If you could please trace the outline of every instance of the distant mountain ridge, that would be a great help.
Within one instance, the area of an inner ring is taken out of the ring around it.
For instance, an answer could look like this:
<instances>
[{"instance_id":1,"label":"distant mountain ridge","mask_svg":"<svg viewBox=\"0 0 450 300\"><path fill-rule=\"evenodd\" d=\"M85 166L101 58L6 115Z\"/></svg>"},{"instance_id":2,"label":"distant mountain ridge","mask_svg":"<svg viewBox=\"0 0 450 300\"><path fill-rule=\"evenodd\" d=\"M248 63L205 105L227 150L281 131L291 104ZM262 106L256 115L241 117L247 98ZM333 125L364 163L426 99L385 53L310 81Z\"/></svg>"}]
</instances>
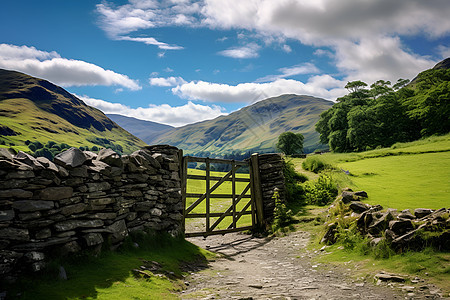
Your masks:
<instances>
[{"instance_id":1,"label":"distant mountain ridge","mask_svg":"<svg viewBox=\"0 0 450 300\"><path fill-rule=\"evenodd\" d=\"M304 134L305 138L304 146L306 151L312 151L320 146L318 134L315 130L315 124L319 118L320 113L332 106L332 102L316 97L301 95L287 94L276 97L269 98L243 108L226 116L221 116L214 119L200 122L173 129L155 139L155 143L168 144L175 146L184 150L188 153L208 152L221 155L238 150L245 151L249 150L263 152L273 152L279 135L286 131Z\"/></svg>"},{"instance_id":2,"label":"distant mountain ridge","mask_svg":"<svg viewBox=\"0 0 450 300\"><path fill-rule=\"evenodd\" d=\"M153 144L156 138L175 128L172 126L158 123L150 121L142 120L135 118L121 115L117 114L106 114L110 119L135 136L139 138L148 144Z\"/></svg>"},{"instance_id":3,"label":"distant mountain ridge","mask_svg":"<svg viewBox=\"0 0 450 300\"><path fill-rule=\"evenodd\" d=\"M0 119L1 129L0 138L1 142L26 150L25 141L38 141L42 142L53 141L60 143L66 143L75 147L86 146L91 147L95 145L101 146L106 143L111 142L121 146L126 154L146 145L143 141L126 131L110 119L101 111L87 105L82 101L62 88L42 79L36 78L19 72L0 69Z\"/></svg>"}]
</instances>

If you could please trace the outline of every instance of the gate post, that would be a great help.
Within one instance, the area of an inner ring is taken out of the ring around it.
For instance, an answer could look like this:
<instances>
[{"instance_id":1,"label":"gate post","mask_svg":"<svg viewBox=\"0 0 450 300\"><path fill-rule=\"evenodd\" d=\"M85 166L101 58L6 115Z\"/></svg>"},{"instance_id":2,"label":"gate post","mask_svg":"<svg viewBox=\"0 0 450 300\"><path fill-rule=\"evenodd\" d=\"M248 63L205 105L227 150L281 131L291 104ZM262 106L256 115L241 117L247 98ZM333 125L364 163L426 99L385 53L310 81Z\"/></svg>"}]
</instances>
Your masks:
<instances>
[{"instance_id":1,"label":"gate post","mask_svg":"<svg viewBox=\"0 0 450 300\"><path fill-rule=\"evenodd\" d=\"M182 228L182 232L184 238L185 230L185 215L186 203L186 199L187 171L187 160L183 155L183 151L184 150L180 149L178 155L179 157L179 161L180 169L179 168L181 183L181 192L183 209L183 213Z\"/></svg>"},{"instance_id":2,"label":"gate post","mask_svg":"<svg viewBox=\"0 0 450 300\"><path fill-rule=\"evenodd\" d=\"M250 177L251 179L251 196L256 209L256 225L258 229L263 229L265 224L264 215L264 210L262 192L261 184L259 167L258 158L258 154L254 153L251 157Z\"/></svg>"}]
</instances>

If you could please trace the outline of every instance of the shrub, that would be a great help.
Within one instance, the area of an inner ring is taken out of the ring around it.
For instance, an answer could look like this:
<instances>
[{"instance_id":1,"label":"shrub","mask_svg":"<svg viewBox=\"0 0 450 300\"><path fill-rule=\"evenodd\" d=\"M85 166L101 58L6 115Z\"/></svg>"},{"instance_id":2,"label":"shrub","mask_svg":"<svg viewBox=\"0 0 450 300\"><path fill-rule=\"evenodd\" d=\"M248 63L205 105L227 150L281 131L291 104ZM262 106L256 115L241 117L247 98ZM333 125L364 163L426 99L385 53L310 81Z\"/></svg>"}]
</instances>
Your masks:
<instances>
[{"instance_id":1,"label":"shrub","mask_svg":"<svg viewBox=\"0 0 450 300\"><path fill-rule=\"evenodd\" d=\"M318 205L322 206L332 202L335 198L337 196L338 190L337 186L330 175L325 174L321 174L317 180L305 183L304 187L305 193L306 202L309 204Z\"/></svg>"},{"instance_id":2,"label":"shrub","mask_svg":"<svg viewBox=\"0 0 450 300\"><path fill-rule=\"evenodd\" d=\"M308 177L295 171L294 165L292 161L288 161L284 160L283 163L283 173L285 178L286 196L288 202L292 202L296 201L304 204L304 192L303 187L298 183L302 183L308 180Z\"/></svg>"},{"instance_id":3,"label":"shrub","mask_svg":"<svg viewBox=\"0 0 450 300\"><path fill-rule=\"evenodd\" d=\"M302 165L303 169L317 173L326 169L332 169L332 166L324 161L321 157L317 156L309 156L303 161Z\"/></svg>"},{"instance_id":4,"label":"shrub","mask_svg":"<svg viewBox=\"0 0 450 300\"><path fill-rule=\"evenodd\" d=\"M287 225L289 225L292 221L292 217L293 215L291 210L286 207L286 206L281 200L279 196L278 191L275 191L272 197L274 199L275 203L274 213L274 217L272 225L272 232L275 232L280 229Z\"/></svg>"}]
</instances>

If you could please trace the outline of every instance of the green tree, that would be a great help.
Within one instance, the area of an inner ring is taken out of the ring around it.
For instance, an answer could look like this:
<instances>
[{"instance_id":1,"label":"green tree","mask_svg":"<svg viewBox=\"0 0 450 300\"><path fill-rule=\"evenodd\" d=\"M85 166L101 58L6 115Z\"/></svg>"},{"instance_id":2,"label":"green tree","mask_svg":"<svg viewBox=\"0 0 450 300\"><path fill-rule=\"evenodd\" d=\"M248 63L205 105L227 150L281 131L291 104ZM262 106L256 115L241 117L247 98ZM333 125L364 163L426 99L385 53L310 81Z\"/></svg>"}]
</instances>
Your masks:
<instances>
[{"instance_id":1,"label":"green tree","mask_svg":"<svg viewBox=\"0 0 450 300\"><path fill-rule=\"evenodd\" d=\"M302 134L298 133L296 134L292 132L283 132L279 137L276 146L280 151L287 155L299 154L303 153L303 145L304 137Z\"/></svg>"}]
</instances>

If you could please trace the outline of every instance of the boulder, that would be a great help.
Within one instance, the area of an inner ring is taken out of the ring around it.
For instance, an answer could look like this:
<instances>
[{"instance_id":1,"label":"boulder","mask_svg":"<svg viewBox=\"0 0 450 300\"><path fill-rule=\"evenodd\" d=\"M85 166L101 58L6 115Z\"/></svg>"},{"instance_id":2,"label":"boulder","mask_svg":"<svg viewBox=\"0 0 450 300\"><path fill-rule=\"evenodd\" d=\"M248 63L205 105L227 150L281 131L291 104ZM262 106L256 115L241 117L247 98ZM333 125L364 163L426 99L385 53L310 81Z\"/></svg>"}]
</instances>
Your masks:
<instances>
[{"instance_id":1,"label":"boulder","mask_svg":"<svg viewBox=\"0 0 450 300\"><path fill-rule=\"evenodd\" d=\"M433 211L432 209L418 208L414 210L414 214L418 219L419 217L419 219L429 215L432 213L433 213Z\"/></svg>"},{"instance_id":2,"label":"boulder","mask_svg":"<svg viewBox=\"0 0 450 300\"><path fill-rule=\"evenodd\" d=\"M120 155L111 149L102 148L99 152L97 157L96 160L101 161L111 166L113 166L121 168L123 167L123 163L120 157Z\"/></svg>"},{"instance_id":3,"label":"boulder","mask_svg":"<svg viewBox=\"0 0 450 300\"><path fill-rule=\"evenodd\" d=\"M361 202L353 201L350 204L349 208L356 213L360 214L368 210L369 208L369 206Z\"/></svg>"},{"instance_id":4,"label":"boulder","mask_svg":"<svg viewBox=\"0 0 450 300\"><path fill-rule=\"evenodd\" d=\"M69 149L56 155L54 159L54 162L59 165L66 168L66 167L73 168L81 166L87 160L85 155L84 154L80 149L73 147Z\"/></svg>"},{"instance_id":5,"label":"boulder","mask_svg":"<svg viewBox=\"0 0 450 300\"><path fill-rule=\"evenodd\" d=\"M411 210L406 209L402 211L401 212L398 216L398 218L405 219L407 219L412 220L417 218L409 211Z\"/></svg>"},{"instance_id":6,"label":"boulder","mask_svg":"<svg viewBox=\"0 0 450 300\"><path fill-rule=\"evenodd\" d=\"M36 160L47 169L57 173L59 170L57 166L52 162L48 159L44 157L37 157Z\"/></svg>"},{"instance_id":7,"label":"boulder","mask_svg":"<svg viewBox=\"0 0 450 300\"><path fill-rule=\"evenodd\" d=\"M409 231L413 230L413 226L411 221L409 220L398 220L396 221L390 221L389 224L389 228L397 235L402 235Z\"/></svg>"},{"instance_id":8,"label":"boulder","mask_svg":"<svg viewBox=\"0 0 450 300\"><path fill-rule=\"evenodd\" d=\"M30 155L22 151L19 151L17 155L15 156L15 160L32 167L34 171L35 170L41 170L45 168L37 159Z\"/></svg>"}]
</instances>

